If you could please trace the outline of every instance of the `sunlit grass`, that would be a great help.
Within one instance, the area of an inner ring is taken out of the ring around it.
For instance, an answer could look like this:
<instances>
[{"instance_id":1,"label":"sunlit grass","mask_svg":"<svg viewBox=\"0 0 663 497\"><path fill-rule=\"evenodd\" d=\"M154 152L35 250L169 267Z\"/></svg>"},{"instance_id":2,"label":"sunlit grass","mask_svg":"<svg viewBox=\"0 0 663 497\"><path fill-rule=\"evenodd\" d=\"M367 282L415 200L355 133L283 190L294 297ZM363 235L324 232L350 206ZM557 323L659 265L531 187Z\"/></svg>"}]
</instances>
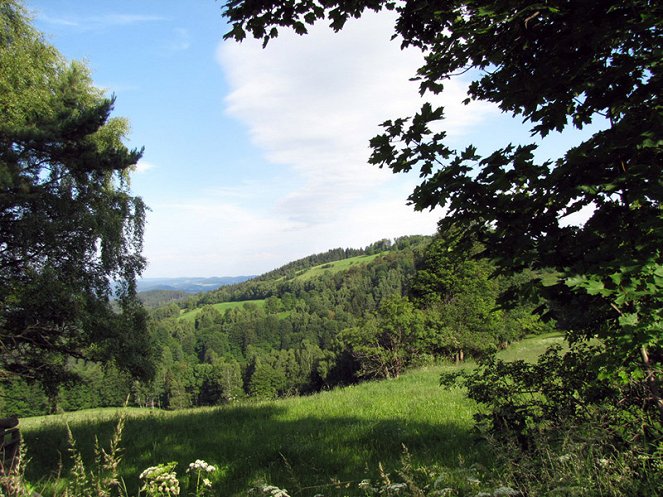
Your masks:
<instances>
[{"instance_id":1,"label":"sunlit grass","mask_svg":"<svg viewBox=\"0 0 663 497\"><path fill-rule=\"evenodd\" d=\"M498 353L497 357L505 361L523 360L527 362L535 362L539 356L545 352L550 347L554 345L559 345L565 348L566 344L562 333L550 333L541 335L529 337L513 344L506 349Z\"/></svg>"},{"instance_id":2,"label":"sunlit grass","mask_svg":"<svg viewBox=\"0 0 663 497\"><path fill-rule=\"evenodd\" d=\"M358 256L341 260L319 265L308 269L302 273L297 275L296 279L306 281L322 275L327 272L330 273L335 273L340 271L344 271L356 265L366 265L385 253L380 253L378 254L366 255Z\"/></svg>"},{"instance_id":3,"label":"sunlit grass","mask_svg":"<svg viewBox=\"0 0 663 497\"><path fill-rule=\"evenodd\" d=\"M136 491L138 474L148 466L176 460L182 472L191 461L202 459L221 468L221 476L214 489L217 495L240 495L253 485L268 483L287 488L295 495L334 494L328 486L332 480L357 482L365 478L377 478L379 462L389 471L397 471L404 446L408 448L415 463L451 469L475 464L490 467L492 460L487 447L473 432L473 417L476 407L461 388L443 389L438 385L442 371L455 370L457 366L432 366L409 372L397 379L369 382L308 396L261 402L249 402L220 407L170 411L128 408L121 473L131 491ZM95 435L103 442L109 440L121 408L107 408L23 419L21 424L31 461L26 474L31 481L45 481L57 472L60 464L67 465L67 441L65 423L69 423L85 458L92 460ZM498 354L504 360L534 360L550 345L564 342L560 335L550 334L523 340ZM471 368L474 364L468 363L460 367Z\"/></svg>"},{"instance_id":4,"label":"sunlit grass","mask_svg":"<svg viewBox=\"0 0 663 497\"><path fill-rule=\"evenodd\" d=\"M265 306L265 299L261 299L259 300L252 300L229 302L225 302L213 304L209 304L215 309L222 314L228 309L240 307L247 303L251 303L260 306ZM201 311L203 308L198 308L193 310L183 312L178 318L189 321L193 321Z\"/></svg>"},{"instance_id":5,"label":"sunlit grass","mask_svg":"<svg viewBox=\"0 0 663 497\"><path fill-rule=\"evenodd\" d=\"M215 488L219 495L235 495L245 492L251 485L267 482L291 489L329 485L332 480L357 481L367 477L377 477L378 463L382 462L387 470L397 469L404 446L410 450L416 462L455 467L459 460L488 463L484 448L471 431L474 407L461 390L442 390L438 385L442 367L432 367L407 374L398 379L367 383L305 397L216 408L195 409L172 412L129 408L124 437L124 460L120 469L130 489L135 487L138 474L145 468L160 462L178 461L180 470L196 459L203 459L222 468L222 476ZM95 434L102 440L109 440L119 409L97 409L56 416L28 418L21 423L31 459L27 475L31 481L43 480L57 471L59 462L66 460L67 448L65 422L69 423L84 455L91 461Z\"/></svg>"}]
</instances>

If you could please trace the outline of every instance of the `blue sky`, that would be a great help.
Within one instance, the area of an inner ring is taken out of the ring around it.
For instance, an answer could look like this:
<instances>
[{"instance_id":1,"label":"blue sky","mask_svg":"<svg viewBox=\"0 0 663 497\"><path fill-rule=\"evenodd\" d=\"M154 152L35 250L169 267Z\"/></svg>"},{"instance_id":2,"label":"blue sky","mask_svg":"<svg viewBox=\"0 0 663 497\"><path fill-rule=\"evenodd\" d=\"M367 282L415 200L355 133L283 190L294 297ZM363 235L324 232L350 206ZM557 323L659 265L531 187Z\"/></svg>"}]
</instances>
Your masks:
<instances>
[{"instance_id":1,"label":"blue sky","mask_svg":"<svg viewBox=\"0 0 663 497\"><path fill-rule=\"evenodd\" d=\"M336 35L322 25L305 38L285 32L265 49L250 39L241 44L221 40L228 28L221 15L222 2L211 0L24 0L36 26L66 58L87 61L96 84L117 96L115 114L129 119L132 129L127 141L130 147L145 147L144 156L132 178L132 191L151 207L146 228L144 253L149 262L145 277L256 275L310 254L338 247L361 247L379 239L411 234L432 234L442 212L415 213L405 200L419 180L417 175L395 175L367 164L369 139L379 130L377 125L385 119L410 115L420 106L416 83L408 81L422 60L417 51L401 51L397 42L390 41L393 23L388 15L366 15ZM527 142L528 130L487 104L460 105L467 83L457 78L446 85L444 126L454 147L474 143L485 153L511 142ZM551 136L541 153L553 158L582 135Z\"/></svg>"}]
</instances>

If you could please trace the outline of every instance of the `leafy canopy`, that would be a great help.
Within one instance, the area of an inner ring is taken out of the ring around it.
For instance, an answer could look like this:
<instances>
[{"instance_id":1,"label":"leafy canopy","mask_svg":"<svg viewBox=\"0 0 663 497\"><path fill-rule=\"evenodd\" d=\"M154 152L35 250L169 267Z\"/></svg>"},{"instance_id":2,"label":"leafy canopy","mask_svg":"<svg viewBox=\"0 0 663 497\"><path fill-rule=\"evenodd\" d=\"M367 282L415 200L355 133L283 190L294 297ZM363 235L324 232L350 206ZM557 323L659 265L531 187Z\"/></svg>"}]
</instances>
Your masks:
<instances>
[{"instance_id":1,"label":"leafy canopy","mask_svg":"<svg viewBox=\"0 0 663 497\"><path fill-rule=\"evenodd\" d=\"M663 411L657 384L661 374L663 327L663 210L663 183L661 175L663 132L661 69L663 5L652 0L607 1L581 0L453 0L444 2L355 0L349 1L226 1L224 14L233 25L226 37L241 41L247 33L268 43L285 27L305 35L308 26L325 19L333 30L341 30L348 19L360 17L366 10L396 12L395 35L404 47L420 48L426 61L416 74L422 96L443 93L446 80L464 75L470 79L466 101L479 100L496 103L505 113L521 117L535 141L551 133L600 121L606 125L583 143L561 153L556 160L540 161L535 158L536 144L509 144L482 158L472 144L461 151L450 148L438 122L444 120L444 109L425 102L416 115L385 121L383 133L372 139L370 163L397 171L419 170L422 181L409 198L417 210L445 206L449 214L439 223L442 231L461 226L458 248L478 241L503 273L528 268L546 275L543 291L548 300L548 311L565 327L572 342L599 336L608 350L599 366L604 376L616 376L627 382L644 381L649 385L650 401ZM584 208L591 209L592 215L583 226L568 226L564 218Z\"/></svg>"},{"instance_id":2,"label":"leafy canopy","mask_svg":"<svg viewBox=\"0 0 663 497\"><path fill-rule=\"evenodd\" d=\"M59 384L72 378L66 362L71 357L104 360L114 358L119 365L137 374L149 374L149 363L145 357L147 335L144 311L135 298L135 279L146 264L141 255L145 207L141 199L130 195L129 173L141 156L141 151L127 149L122 140L128 129L126 120L110 117L114 102L93 86L86 67L79 63L69 63L32 28L24 11L16 1L0 2L0 372L4 378L19 375L31 381L41 381L52 395ZM111 297L117 297L118 309L111 305ZM111 281L119 282L114 296Z\"/></svg>"}]
</instances>

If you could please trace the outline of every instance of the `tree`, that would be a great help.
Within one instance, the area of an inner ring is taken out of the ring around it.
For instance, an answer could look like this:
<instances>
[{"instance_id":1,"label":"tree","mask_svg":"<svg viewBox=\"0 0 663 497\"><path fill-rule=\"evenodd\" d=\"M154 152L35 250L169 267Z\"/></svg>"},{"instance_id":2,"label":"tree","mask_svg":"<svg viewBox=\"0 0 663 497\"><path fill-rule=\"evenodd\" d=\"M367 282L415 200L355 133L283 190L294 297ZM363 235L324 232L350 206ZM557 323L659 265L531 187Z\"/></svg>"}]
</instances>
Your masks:
<instances>
[{"instance_id":1,"label":"tree","mask_svg":"<svg viewBox=\"0 0 663 497\"><path fill-rule=\"evenodd\" d=\"M465 103L478 99L497 104L503 111L522 118L535 138L600 121L605 127L555 160L537 161L535 144L508 145L482 158L472 144L458 151L446 145L446 132L437 130L445 109L424 103L417 115L383 122L384 132L371 140L371 163L398 172L418 169L423 180L409 198L417 210L445 206L448 214L440 223L442 232L453 226L460 227L459 248L479 241L485 249L481 255L493 259L501 272L512 273L526 268L549 275L542 281L549 311L564 326L572 344L598 337L605 346L597 363L598 375L628 384L646 384L646 396L637 400L663 413L663 402L659 389L663 351L663 183L661 179L663 131L661 69L662 5L650 0L609 1L453 0L446 2L410 1L275 1L253 2L233 0L226 2L224 14L233 25L226 37L241 41L248 33L268 43L284 26L305 35L308 25L327 18L332 29L341 30L348 19L359 17L367 10L396 11L395 37L400 37L403 47L418 47L425 55L425 64L416 72L422 95L443 93L445 81L462 73L471 78ZM563 219L583 208L593 209L590 218L582 226L569 226ZM541 287L533 284L523 287L523 292Z\"/></svg>"},{"instance_id":2,"label":"tree","mask_svg":"<svg viewBox=\"0 0 663 497\"><path fill-rule=\"evenodd\" d=\"M397 296L393 296L383 300L376 315L369 315L360 326L344 329L339 336L340 341L345 345L359 364L360 368L356 375L364 377L392 378L397 377L410 365L414 362L417 356L427 352L429 340L428 329L425 325L424 314L415 308L407 298Z\"/></svg>"},{"instance_id":3,"label":"tree","mask_svg":"<svg viewBox=\"0 0 663 497\"><path fill-rule=\"evenodd\" d=\"M17 375L28 380L41 382L52 399L56 395L58 385L75 377L67 367L67 357L85 358L100 361L114 357L118 366L139 376L147 376L151 371L145 312L136 298L135 279L146 263L141 255L145 208L141 198L130 196L129 173L141 156L141 151L129 149L121 142L129 127L124 119L110 117L114 102L93 86L87 68L78 62L69 63L31 27L22 7L14 0L0 2L0 371L3 379Z\"/></svg>"}]
</instances>

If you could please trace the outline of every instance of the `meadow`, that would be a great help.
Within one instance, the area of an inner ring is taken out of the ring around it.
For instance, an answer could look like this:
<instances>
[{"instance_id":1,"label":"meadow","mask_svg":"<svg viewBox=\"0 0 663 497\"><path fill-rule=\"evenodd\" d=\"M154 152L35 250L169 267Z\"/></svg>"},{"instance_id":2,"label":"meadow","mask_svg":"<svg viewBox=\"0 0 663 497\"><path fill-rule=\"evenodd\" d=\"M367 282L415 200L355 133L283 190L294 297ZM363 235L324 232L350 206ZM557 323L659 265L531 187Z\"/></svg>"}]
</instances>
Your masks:
<instances>
[{"instance_id":1,"label":"meadow","mask_svg":"<svg viewBox=\"0 0 663 497\"><path fill-rule=\"evenodd\" d=\"M338 272L347 270L355 265L364 265L369 263L381 256L385 254L384 252L375 254L357 256L319 265L310 268L298 273L295 279L302 281L307 281L320 276L323 274L328 273L332 274Z\"/></svg>"},{"instance_id":2,"label":"meadow","mask_svg":"<svg viewBox=\"0 0 663 497\"><path fill-rule=\"evenodd\" d=\"M221 468L215 482L214 495L241 495L253 486L269 483L288 489L292 495L349 495L363 478L378 479L380 463L392 476L399 470L405 447L410 454L413 464L434 468L451 480L466 479L480 468L489 468L493 459L487 446L473 430L473 417L476 407L457 386L446 390L439 386L440 374L457 366L437 365L411 371L397 379L369 382L308 396L271 401L239 403L221 407L171 411L128 408L123 440L123 460L120 471L130 491L136 492L140 471L155 464L177 460L180 473L194 460L202 459ZM66 424L70 426L84 459L92 462L95 435L105 446L110 438L121 410L113 408L92 410L23 419L22 427L30 458L26 474L29 481L45 483L63 466L66 474L68 448ZM523 341L507 352L525 358L537 356L550 342L561 338L551 336Z\"/></svg>"},{"instance_id":3,"label":"meadow","mask_svg":"<svg viewBox=\"0 0 663 497\"><path fill-rule=\"evenodd\" d=\"M220 313L223 314L226 310L234 308L241 307L245 304L249 303L254 304L258 306L265 306L265 299L260 299L258 300L235 301L231 302L223 302L210 305ZM198 308L189 311L185 311L180 314L179 319L189 321L194 321L198 315L202 310L202 308Z\"/></svg>"}]
</instances>

